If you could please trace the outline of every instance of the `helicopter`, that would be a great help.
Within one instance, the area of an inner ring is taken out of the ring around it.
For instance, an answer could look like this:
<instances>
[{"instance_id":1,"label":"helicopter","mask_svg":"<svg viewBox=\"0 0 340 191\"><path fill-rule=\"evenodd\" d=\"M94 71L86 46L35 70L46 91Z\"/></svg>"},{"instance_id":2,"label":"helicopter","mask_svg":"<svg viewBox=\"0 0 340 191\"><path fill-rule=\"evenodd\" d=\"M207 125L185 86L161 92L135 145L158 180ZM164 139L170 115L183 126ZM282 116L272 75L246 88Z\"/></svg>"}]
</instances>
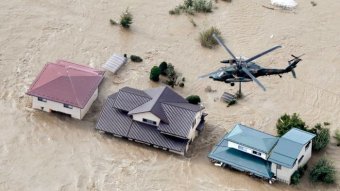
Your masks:
<instances>
[{"instance_id":1,"label":"helicopter","mask_svg":"<svg viewBox=\"0 0 340 191\"><path fill-rule=\"evenodd\" d=\"M254 60L263 56L273 51L282 47L282 46L278 45L273 47L250 58L236 57L230 50L216 34L212 34L213 38L227 51L232 58L228 60L219 61L224 64L228 64L231 66L222 67L215 71L205 75L198 77L203 78L207 77L211 78L216 81L222 81L229 84L233 87L239 81L239 94L241 94L241 82L249 82L254 81L258 86L262 88L263 91L267 91L266 90L265 86L258 80L255 78L262 76L277 75L282 78L281 74L291 72L294 78L296 78L296 74L294 70L299 62L303 59L299 58L305 54L298 56L290 55L294 58L288 61L288 67L281 69L276 69L264 68L255 63Z\"/></svg>"}]
</instances>

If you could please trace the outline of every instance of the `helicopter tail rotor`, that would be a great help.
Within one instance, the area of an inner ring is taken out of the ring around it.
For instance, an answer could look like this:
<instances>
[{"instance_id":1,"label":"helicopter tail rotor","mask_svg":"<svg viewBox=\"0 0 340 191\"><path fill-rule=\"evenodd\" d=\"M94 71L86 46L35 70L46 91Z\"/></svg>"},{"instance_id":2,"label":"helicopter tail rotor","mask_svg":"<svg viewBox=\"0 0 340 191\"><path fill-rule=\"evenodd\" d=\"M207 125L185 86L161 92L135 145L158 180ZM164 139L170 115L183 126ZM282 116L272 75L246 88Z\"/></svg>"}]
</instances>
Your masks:
<instances>
[{"instance_id":1,"label":"helicopter tail rotor","mask_svg":"<svg viewBox=\"0 0 340 191\"><path fill-rule=\"evenodd\" d=\"M288 61L289 66L285 69L288 71L291 71L294 78L296 78L296 73L294 69L300 61L301 61L303 60L299 57L301 57L305 54L303 54L299 56L291 55L293 58L293 59Z\"/></svg>"}]
</instances>

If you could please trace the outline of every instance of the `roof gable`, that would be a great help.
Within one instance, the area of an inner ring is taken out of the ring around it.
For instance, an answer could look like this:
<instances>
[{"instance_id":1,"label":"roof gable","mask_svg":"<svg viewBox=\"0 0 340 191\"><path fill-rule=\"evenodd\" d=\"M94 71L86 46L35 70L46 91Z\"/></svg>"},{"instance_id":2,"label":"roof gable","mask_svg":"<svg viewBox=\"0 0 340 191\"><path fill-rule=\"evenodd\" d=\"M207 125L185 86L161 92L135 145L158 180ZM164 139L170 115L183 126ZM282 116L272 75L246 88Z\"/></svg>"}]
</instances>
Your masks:
<instances>
[{"instance_id":1,"label":"roof gable","mask_svg":"<svg viewBox=\"0 0 340 191\"><path fill-rule=\"evenodd\" d=\"M295 142L303 145L307 143L315 137L315 135L309 132L301 130L302 129L292 128L286 133L281 137L291 140Z\"/></svg>"},{"instance_id":2,"label":"roof gable","mask_svg":"<svg viewBox=\"0 0 340 191\"><path fill-rule=\"evenodd\" d=\"M275 144L277 143L278 139L277 137L270 135L265 133L246 126L239 124L237 124L228 135L227 138L230 141L246 146L265 153L269 153L272 149Z\"/></svg>"},{"instance_id":3,"label":"roof gable","mask_svg":"<svg viewBox=\"0 0 340 191\"><path fill-rule=\"evenodd\" d=\"M84 108L87 103L95 91L98 87L103 78L104 72L98 71L88 67L79 65L64 61L59 61L56 63L49 63L45 65L45 66L27 92L27 94L32 96L41 97L53 101L68 104L80 108Z\"/></svg>"}]
</instances>

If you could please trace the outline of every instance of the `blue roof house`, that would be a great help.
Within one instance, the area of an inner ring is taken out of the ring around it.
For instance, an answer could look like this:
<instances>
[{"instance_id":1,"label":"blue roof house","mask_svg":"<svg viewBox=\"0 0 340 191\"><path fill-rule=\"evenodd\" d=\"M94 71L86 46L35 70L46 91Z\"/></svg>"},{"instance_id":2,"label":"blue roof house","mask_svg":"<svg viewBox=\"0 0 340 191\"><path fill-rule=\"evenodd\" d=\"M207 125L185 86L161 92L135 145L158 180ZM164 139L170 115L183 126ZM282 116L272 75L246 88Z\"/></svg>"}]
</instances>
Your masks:
<instances>
[{"instance_id":1,"label":"blue roof house","mask_svg":"<svg viewBox=\"0 0 340 191\"><path fill-rule=\"evenodd\" d=\"M238 170L243 171L261 178L271 180L269 181L278 180L290 184L290 177L297 169L297 168L306 164L311 156L311 142L315 135L295 128L292 129L280 138L271 135L243 125L237 124L231 131L224 136L220 142L216 145L208 156L211 160L213 162L222 166L228 166Z\"/></svg>"}]
</instances>

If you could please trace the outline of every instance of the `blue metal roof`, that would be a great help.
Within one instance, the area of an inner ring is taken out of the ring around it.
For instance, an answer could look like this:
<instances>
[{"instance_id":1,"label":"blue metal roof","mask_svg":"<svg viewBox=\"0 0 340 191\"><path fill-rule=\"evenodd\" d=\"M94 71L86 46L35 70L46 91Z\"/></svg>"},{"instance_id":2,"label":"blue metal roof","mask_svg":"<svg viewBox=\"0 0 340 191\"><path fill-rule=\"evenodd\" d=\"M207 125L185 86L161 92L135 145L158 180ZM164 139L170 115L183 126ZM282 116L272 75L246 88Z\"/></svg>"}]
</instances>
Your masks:
<instances>
[{"instance_id":1,"label":"blue metal roof","mask_svg":"<svg viewBox=\"0 0 340 191\"><path fill-rule=\"evenodd\" d=\"M225 138L233 142L246 146L265 153L269 153L278 140L278 138L274 136L268 134L249 127L239 124L237 124L232 130Z\"/></svg>"},{"instance_id":2,"label":"blue metal roof","mask_svg":"<svg viewBox=\"0 0 340 191\"><path fill-rule=\"evenodd\" d=\"M292 129L283 135L282 137L293 141L303 145L307 143L315 137L315 135L311 133L304 131L300 129L294 128L292 128Z\"/></svg>"},{"instance_id":3,"label":"blue metal roof","mask_svg":"<svg viewBox=\"0 0 340 191\"><path fill-rule=\"evenodd\" d=\"M250 154L228 147L228 142L227 138L228 134L227 133L224 137L208 156L210 158L229 165L238 170L250 172L257 176L261 177L270 178L273 176L270 169L270 165L271 163L259 157L254 156Z\"/></svg>"},{"instance_id":4,"label":"blue metal roof","mask_svg":"<svg viewBox=\"0 0 340 191\"><path fill-rule=\"evenodd\" d=\"M301 150L303 149L304 145L314 138L316 136L313 134L299 129L293 128L281 137L278 142L273 149L268 160L274 163L284 166L288 168L292 168L294 165Z\"/></svg>"}]
</instances>

